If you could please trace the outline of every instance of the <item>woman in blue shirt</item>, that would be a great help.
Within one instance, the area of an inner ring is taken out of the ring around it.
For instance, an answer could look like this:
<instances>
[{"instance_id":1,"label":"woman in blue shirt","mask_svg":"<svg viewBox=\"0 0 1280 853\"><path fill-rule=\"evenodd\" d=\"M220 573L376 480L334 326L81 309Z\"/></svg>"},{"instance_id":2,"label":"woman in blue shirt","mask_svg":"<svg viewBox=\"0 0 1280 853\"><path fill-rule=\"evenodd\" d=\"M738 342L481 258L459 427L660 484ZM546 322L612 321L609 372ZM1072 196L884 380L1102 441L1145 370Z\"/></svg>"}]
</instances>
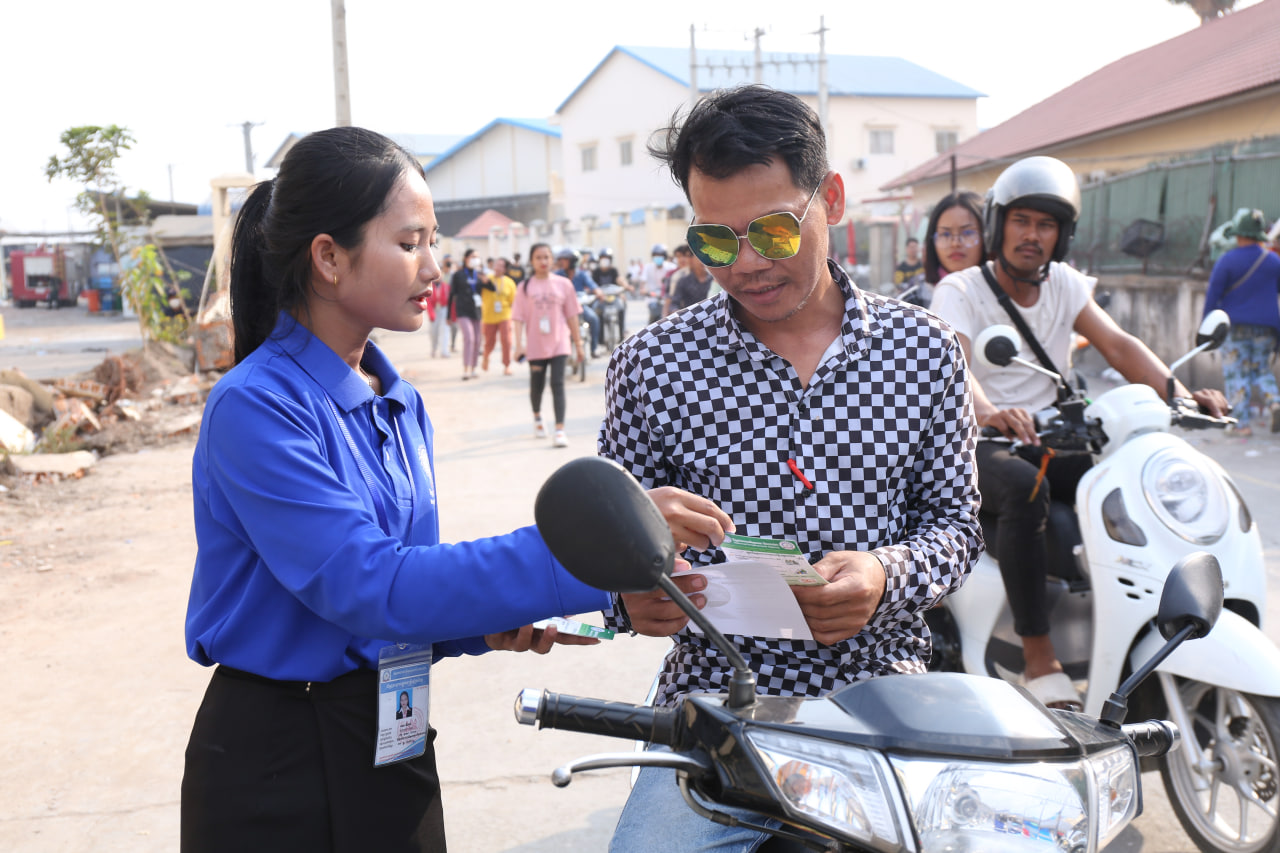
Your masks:
<instances>
[{"instance_id":1,"label":"woman in blue shirt","mask_svg":"<svg viewBox=\"0 0 1280 853\"><path fill-rule=\"evenodd\" d=\"M368 337L374 328L408 332L420 328L439 270L431 249L438 229L423 170L410 154L381 135L350 126L311 134L291 149L275 178L254 188L241 211L233 238L231 289L236 363L209 395L193 463L193 496L198 549L186 622L187 653L203 666L217 664L188 744L182 795L182 850L444 850L445 842L431 731L419 756L375 767L394 725L394 698L379 712L379 659L385 649L425 646L435 658L500 649L547 651L554 641L579 642L529 627L537 619L607 608L609 597L574 580L553 559L534 527L474 542L441 544L432 459L432 428L421 399Z\"/></svg>"}]
</instances>

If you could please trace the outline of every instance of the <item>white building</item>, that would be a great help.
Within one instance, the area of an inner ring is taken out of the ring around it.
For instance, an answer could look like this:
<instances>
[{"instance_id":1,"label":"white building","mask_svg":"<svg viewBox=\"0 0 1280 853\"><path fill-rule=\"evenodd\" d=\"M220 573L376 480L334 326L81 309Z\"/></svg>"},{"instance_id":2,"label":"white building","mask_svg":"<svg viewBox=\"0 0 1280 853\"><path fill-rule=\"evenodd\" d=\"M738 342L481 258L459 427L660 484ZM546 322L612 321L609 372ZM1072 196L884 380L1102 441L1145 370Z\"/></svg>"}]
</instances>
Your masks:
<instances>
[{"instance_id":1,"label":"white building","mask_svg":"<svg viewBox=\"0 0 1280 853\"><path fill-rule=\"evenodd\" d=\"M756 70L752 51L706 51L697 53L697 68L692 68L688 48L615 47L557 109L564 155L564 213L571 220L588 215L604 218L622 211L684 205L682 191L645 151L652 133L669 124L676 110L686 110L691 100L691 76L694 72L699 93L754 82ZM983 94L905 60L891 57L826 56L826 124L832 167L843 175L854 219L897 212L899 207L873 203L885 195L877 188L908 168L977 134L976 101ZM819 110L819 63L817 55L765 54L760 65L760 82L795 94Z\"/></svg>"}]
</instances>

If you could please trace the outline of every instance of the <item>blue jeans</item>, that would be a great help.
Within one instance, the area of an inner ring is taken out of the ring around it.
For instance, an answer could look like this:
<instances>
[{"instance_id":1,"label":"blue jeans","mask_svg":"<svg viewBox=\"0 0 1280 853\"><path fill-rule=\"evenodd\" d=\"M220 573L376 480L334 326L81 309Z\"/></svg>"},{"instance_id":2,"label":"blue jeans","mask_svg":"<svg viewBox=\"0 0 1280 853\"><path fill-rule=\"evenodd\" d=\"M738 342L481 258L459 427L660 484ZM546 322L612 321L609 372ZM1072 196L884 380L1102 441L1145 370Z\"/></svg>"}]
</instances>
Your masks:
<instances>
[{"instance_id":1,"label":"blue jeans","mask_svg":"<svg viewBox=\"0 0 1280 853\"><path fill-rule=\"evenodd\" d=\"M684 800L677 785L674 769L643 767L640 772L622 812L609 847L610 853L651 853L658 850L667 853L699 853L703 851L722 853L755 851L770 835L740 827L727 827L713 822L695 813ZM725 812L758 825L780 827L782 822L744 809L713 805L712 810ZM651 751L667 751L666 747L652 746Z\"/></svg>"},{"instance_id":2,"label":"blue jeans","mask_svg":"<svg viewBox=\"0 0 1280 853\"><path fill-rule=\"evenodd\" d=\"M590 340L589 344L591 356L594 356L599 344L600 324L600 320L598 315L590 305L582 305L582 315L588 324L590 332Z\"/></svg>"},{"instance_id":3,"label":"blue jeans","mask_svg":"<svg viewBox=\"0 0 1280 853\"><path fill-rule=\"evenodd\" d=\"M1220 349L1223 367L1225 395L1240 428L1248 426L1254 404L1264 415L1272 404L1280 400L1280 392L1270 366L1270 360L1275 344L1275 334L1270 327L1241 324L1232 328L1231 333Z\"/></svg>"}]
</instances>

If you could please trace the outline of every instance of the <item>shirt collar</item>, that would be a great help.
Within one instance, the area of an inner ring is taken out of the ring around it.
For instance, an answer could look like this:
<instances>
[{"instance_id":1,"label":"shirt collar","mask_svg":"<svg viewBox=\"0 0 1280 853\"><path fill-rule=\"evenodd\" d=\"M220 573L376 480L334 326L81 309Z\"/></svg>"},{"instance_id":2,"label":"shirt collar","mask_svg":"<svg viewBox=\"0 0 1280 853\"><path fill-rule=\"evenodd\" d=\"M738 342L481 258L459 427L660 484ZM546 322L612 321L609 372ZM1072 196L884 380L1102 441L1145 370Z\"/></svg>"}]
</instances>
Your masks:
<instances>
[{"instance_id":1,"label":"shirt collar","mask_svg":"<svg viewBox=\"0 0 1280 853\"><path fill-rule=\"evenodd\" d=\"M326 392L344 412L351 411L375 396L369 385L334 352L293 316L283 310L278 317L275 328L264 344L288 356ZM384 398L395 400L407 408L408 404L407 393L408 387L384 353L370 340L366 344L362 362L368 371L377 375L382 382Z\"/></svg>"},{"instance_id":2,"label":"shirt collar","mask_svg":"<svg viewBox=\"0 0 1280 853\"><path fill-rule=\"evenodd\" d=\"M844 350L852 357L865 348L867 339L882 334L880 319L869 310L866 298L839 264L828 258L827 263L833 279L845 297L845 316L842 323L841 336ZM748 331L744 328L734 314L732 308L733 300L722 291L717 316L716 346L726 352L745 347L752 357L758 359L767 358L773 355Z\"/></svg>"}]
</instances>

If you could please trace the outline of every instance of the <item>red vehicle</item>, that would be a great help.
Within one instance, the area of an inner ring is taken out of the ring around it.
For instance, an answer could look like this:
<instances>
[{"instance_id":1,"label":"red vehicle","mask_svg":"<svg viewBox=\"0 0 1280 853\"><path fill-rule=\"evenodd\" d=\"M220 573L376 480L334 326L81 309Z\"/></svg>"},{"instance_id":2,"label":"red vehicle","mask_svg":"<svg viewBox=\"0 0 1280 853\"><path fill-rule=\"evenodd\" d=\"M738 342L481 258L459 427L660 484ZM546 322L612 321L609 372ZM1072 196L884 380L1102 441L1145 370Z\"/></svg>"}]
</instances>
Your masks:
<instances>
[{"instance_id":1,"label":"red vehicle","mask_svg":"<svg viewBox=\"0 0 1280 853\"><path fill-rule=\"evenodd\" d=\"M43 302L50 308L75 306L87 280L85 259L73 249L56 246L28 251L15 251L10 254L10 274L12 297L16 307L31 307Z\"/></svg>"}]
</instances>

